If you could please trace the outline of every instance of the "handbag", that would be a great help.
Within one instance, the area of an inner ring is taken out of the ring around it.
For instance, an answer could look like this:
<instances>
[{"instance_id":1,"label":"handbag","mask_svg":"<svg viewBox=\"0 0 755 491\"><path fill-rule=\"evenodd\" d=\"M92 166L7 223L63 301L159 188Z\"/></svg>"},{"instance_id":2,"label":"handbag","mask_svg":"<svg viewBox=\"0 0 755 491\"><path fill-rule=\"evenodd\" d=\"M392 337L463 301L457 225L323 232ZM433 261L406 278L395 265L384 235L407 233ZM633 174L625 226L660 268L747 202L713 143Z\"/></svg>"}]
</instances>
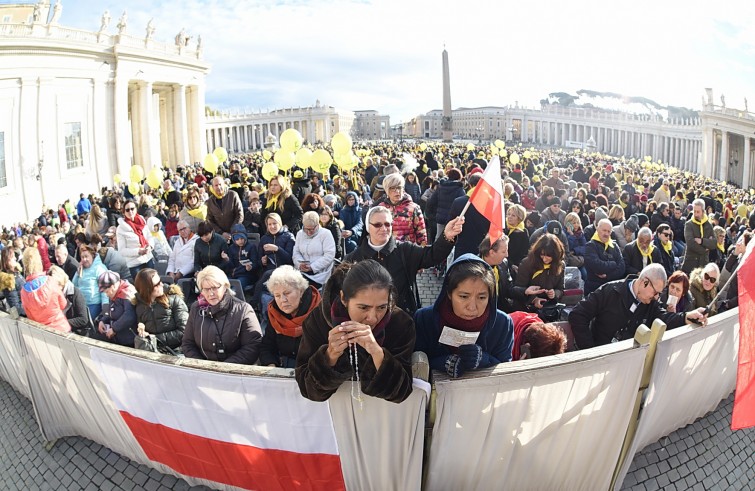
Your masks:
<instances>
[{"instance_id":1,"label":"handbag","mask_svg":"<svg viewBox=\"0 0 755 491\"><path fill-rule=\"evenodd\" d=\"M155 335L147 335L146 337L142 337L137 335L134 340L134 346L136 349L158 353L157 339Z\"/></svg>"}]
</instances>

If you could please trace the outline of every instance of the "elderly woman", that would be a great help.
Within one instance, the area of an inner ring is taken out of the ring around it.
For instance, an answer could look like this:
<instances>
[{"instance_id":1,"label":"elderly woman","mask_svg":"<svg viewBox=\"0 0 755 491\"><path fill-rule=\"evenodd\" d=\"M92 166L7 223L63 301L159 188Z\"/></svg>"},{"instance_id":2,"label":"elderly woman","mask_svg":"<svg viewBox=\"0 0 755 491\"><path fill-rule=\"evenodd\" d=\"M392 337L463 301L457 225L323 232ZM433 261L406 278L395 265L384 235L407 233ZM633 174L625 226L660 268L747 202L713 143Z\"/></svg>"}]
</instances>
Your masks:
<instances>
[{"instance_id":1,"label":"elderly woman","mask_svg":"<svg viewBox=\"0 0 755 491\"><path fill-rule=\"evenodd\" d=\"M128 281L122 280L116 272L106 271L99 276L98 281L99 289L106 294L109 299L108 307L94 320L95 328L93 332L93 338L118 344L123 346L134 347L135 334L137 326L136 317L134 306L135 289Z\"/></svg>"},{"instance_id":2,"label":"elderly woman","mask_svg":"<svg viewBox=\"0 0 755 491\"><path fill-rule=\"evenodd\" d=\"M666 305L667 312L687 312L692 311L695 307L694 300L689 291L690 284L687 275L682 271L676 271L668 277L667 286L662 292L659 300L661 304Z\"/></svg>"},{"instance_id":3,"label":"elderly woman","mask_svg":"<svg viewBox=\"0 0 755 491\"><path fill-rule=\"evenodd\" d=\"M23 306L28 318L52 328L65 332L70 332L71 328L65 316L65 310L67 302L58 283L44 274L41 258L37 249L33 247L27 247L23 253L23 260L24 270L27 276L20 295Z\"/></svg>"},{"instance_id":4,"label":"elderly woman","mask_svg":"<svg viewBox=\"0 0 755 491\"><path fill-rule=\"evenodd\" d=\"M201 198L199 190L196 185L189 185L187 188L186 195L184 199L184 206L180 212L179 219L186 221L192 232L196 234L199 223L205 221L207 216L207 208L204 202Z\"/></svg>"},{"instance_id":5,"label":"elderly woman","mask_svg":"<svg viewBox=\"0 0 755 491\"><path fill-rule=\"evenodd\" d=\"M564 248L560 240L554 234L544 233L535 243L527 256L521 263L514 285L514 306L515 310L534 312L540 311L547 304L555 304L563 295L564 286L565 256Z\"/></svg>"},{"instance_id":6,"label":"elderly woman","mask_svg":"<svg viewBox=\"0 0 755 491\"><path fill-rule=\"evenodd\" d=\"M182 341L182 351L187 358L203 359L213 361L242 364L254 364L258 358L261 339L261 330L256 316L251 306L243 300L235 297L226 275L221 269L214 266L208 266L197 275L197 283L201 293L198 300L191 306Z\"/></svg>"},{"instance_id":7,"label":"elderly woman","mask_svg":"<svg viewBox=\"0 0 755 491\"><path fill-rule=\"evenodd\" d=\"M716 296L718 283L720 272L719 267L714 263L708 263L705 267L693 270L690 276L690 292L694 300L694 304L693 308L706 307L711 303ZM710 309L710 315L715 315L717 311L716 305L712 305Z\"/></svg>"},{"instance_id":8,"label":"elderly woman","mask_svg":"<svg viewBox=\"0 0 755 491\"><path fill-rule=\"evenodd\" d=\"M721 270L724 266L727 258L727 253L725 245L726 237L726 230L720 226L715 226L713 230L716 241L716 247L709 252L709 261L716 264Z\"/></svg>"},{"instance_id":9,"label":"elderly woman","mask_svg":"<svg viewBox=\"0 0 755 491\"><path fill-rule=\"evenodd\" d=\"M295 266L311 283L319 288L327 281L334 263L336 249L333 237L330 231L320 226L320 219L318 213L314 211L308 211L303 216L303 228L297 234L292 256Z\"/></svg>"},{"instance_id":10,"label":"elderly woman","mask_svg":"<svg viewBox=\"0 0 755 491\"><path fill-rule=\"evenodd\" d=\"M296 358L301 339L303 322L312 311L319 306L321 299L319 291L314 287L297 271L292 267L287 265L280 267L273 272L266 284L267 288L273 296L273 300L268 306L268 314L269 324L272 329L266 329L260 348L260 365L273 366L287 368L296 368Z\"/></svg>"},{"instance_id":11,"label":"elderly woman","mask_svg":"<svg viewBox=\"0 0 755 491\"><path fill-rule=\"evenodd\" d=\"M492 268L475 254L464 254L455 260L447 271L442 288L434 306L421 309L415 313L417 340L415 350L425 352L429 359L431 368L445 373L455 379L466 372L490 367L499 363L511 361L514 335L512 319L507 314L497 309L496 281ZM440 342L443 331L453 336L460 331L467 334L467 340L474 337L474 341L455 347Z\"/></svg>"},{"instance_id":12,"label":"elderly woman","mask_svg":"<svg viewBox=\"0 0 755 491\"><path fill-rule=\"evenodd\" d=\"M116 232L118 250L122 256L126 259L132 277L135 277L139 270L146 268L154 268L155 265L149 240L150 233L147 229L145 219L141 216L137 214L137 208L136 203L132 200L127 200L123 207L124 213L124 217L120 219Z\"/></svg>"},{"instance_id":13,"label":"elderly woman","mask_svg":"<svg viewBox=\"0 0 755 491\"><path fill-rule=\"evenodd\" d=\"M529 234L525 227L526 209L521 205L515 204L509 206L506 213L506 227L505 232L509 239L509 263L516 269L526 256L529 249Z\"/></svg>"},{"instance_id":14,"label":"elderly woman","mask_svg":"<svg viewBox=\"0 0 755 491\"><path fill-rule=\"evenodd\" d=\"M414 326L410 316L395 306L395 292L390 274L375 261L367 260L355 264L344 263L337 268L324 287L322 304L306 318L302 327L302 338L296 361L296 379L303 396L314 401L325 401L346 381L351 380L352 397L362 402L361 393L396 403L404 401L412 392L411 356L415 342Z\"/></svg>"},{"instance_id":15,"label":"elderly woman","mask_svg":"<svg viewBox=\"0 0 755 491\"><path fill-rule=\"evenodd\" d=\"M57 266L51 266L48 272L48 276L59 284L62 291L66 299L67 303L64 313L73 332L80 335L85 336L89 336L92 323L90 313L87 307L86 301L81 291L76 287L72 283L63 269Z\"/></svg>"},{"instance_id":16,"label":"elderly woman","mask_svg":"<svg viewBox=\"0 0 755 491\"><path fill-rule=\"evenodd\" d=\"M396 240L411 242L423 246L427 244L427 235L423 213L418 204L414 203L409 195L404 190L404 179L398 172L386 176L383 181L383 186L387 194L381 203L389 210L393 217L393 225L392 230ZM439 237L442 233L445 223L440 229ZM446 209L446 222L448 221Z\"/></svg>"},{"instance_id":17,"label":"elderly woman","mask_svg":"<svg viewBox=\"0 0 755 491\"><path fill-rule=\"evenodd\" d=\"M184 302L181 288L174 284L167 288L163 283L157 271L153 269L144 269L138 273L134 283L136 291L135 302L135 310L139 329L156 336L160 345L169 347L174 350L179 349L182 343L183 335L188 316L188 308Z\"/></svg>"},{"instance_id":18,"label":"elderly woman","mask_svg":"<svg viewBox=\"0 0 755 491\"><path fill-rule=\"evenodd\" d=\"M262 205L261 211L263 220L270 213L274 212L279 214L284 224L291 233L295 234L299 231L301 227L303 211L301 206L292 193L288 179L284 176L274 176L269 182L265 199Z\"/></svg>"},{"instance_id":19,"label":"elderly woman","mask_svg":"<svg viewBox=\"0 0 755 491\"><path fill-rule=\"evenodd\" d=\"M81 291L92 318L96 318L109 302L108 297L99 290L98 280L99 276L108 270L102 262L99 255L92 246L86 244L79 247L80 262L78 270L72 280L73 285Z\"/></svg>"}]
</instances>

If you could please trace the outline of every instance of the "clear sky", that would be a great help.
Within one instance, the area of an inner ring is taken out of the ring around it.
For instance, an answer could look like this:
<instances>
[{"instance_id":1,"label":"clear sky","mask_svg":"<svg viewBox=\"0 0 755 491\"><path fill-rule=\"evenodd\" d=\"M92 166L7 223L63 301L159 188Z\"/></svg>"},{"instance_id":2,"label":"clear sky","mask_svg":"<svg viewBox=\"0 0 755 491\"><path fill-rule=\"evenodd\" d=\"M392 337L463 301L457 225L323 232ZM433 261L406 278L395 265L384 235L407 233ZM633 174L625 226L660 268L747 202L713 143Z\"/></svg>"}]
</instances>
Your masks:
<instances>
[{"instance_id":1,"label":"clear sky","mask_svg":"<svg viewBox=\"0 0 755 491\"><path fill-rule=\"evenodd\" d=\"M63 0L62 25L97 30L103 10L110 9L112 31L124 8L128 13L128 33L142 35L149 18L154 18L156 40L171 41L183 26L189 35L202 35L205 59L213 65L207 80L206 102L214 108L243 107L261 109L311 105L316 101L349 110L372 109L390 115L393 123L442 107L441 53L445 44L450 60L452 108L518 103L533 108L551 92L574 92L585 89L647 97L661 104L700 109L705 86L713 88L717 104L723 92L728 107L743 108L745 96L755 112L755 2L741 0L722 2L665 0L618 2L578 0L574 1L396 0L355 1L343 0L187 0L181 1L145 0L101 1Z\"/></svg>"}]
</instances>

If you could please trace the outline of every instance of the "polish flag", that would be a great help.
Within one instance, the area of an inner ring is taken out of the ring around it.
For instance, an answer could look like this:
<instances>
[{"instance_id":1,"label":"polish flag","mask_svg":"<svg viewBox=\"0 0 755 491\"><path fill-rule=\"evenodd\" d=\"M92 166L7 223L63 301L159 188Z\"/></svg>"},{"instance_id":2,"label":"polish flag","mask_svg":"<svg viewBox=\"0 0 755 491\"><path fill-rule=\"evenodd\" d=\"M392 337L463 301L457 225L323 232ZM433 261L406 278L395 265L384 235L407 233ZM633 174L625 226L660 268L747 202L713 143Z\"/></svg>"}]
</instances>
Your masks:
<instances>
[{"instance_id":1,"label":"polish flag","mask_svg":"<svg viewBox=\"0 0 755 491\"><path fill-rule=\"evenodd\" d=\"M301 396L294 380L215 373L145 361L93 348L91 356L104 380L114 405L148 458L171 468L180 474L243 488L259 490L304 489L343 490L345 486L333 425L328 404L311 402Z\"/></svg>"},{"instance_id":2,"label":"polish flag","mask_svg":"<svg viewBox=\"0 0 755 491\"><path fill-rule=\"evenodd\" d=\"M755 241L751 240L745 253L737 273L739 304L739 345L737 379L731 426L732 430L742 429L755 426L755 281L748 279L755 277L755 258L753 252Z\"/></svg>"},{"instance_id":3,"label":"polish flag","mask_svg":"<svg viewBox=\"0 0 755 491\"><path fill-rule=\"evenodd\" d=\"M478 211L481 214L490 221L490 225L489 232L491 244L498 240L503 234L503 230L505 222L503 191L501 177L500 158L496 155L491 160L484 171L480 180L473 191L469 199L469 203L473 205Z\"/></svg>"}]
</instances>

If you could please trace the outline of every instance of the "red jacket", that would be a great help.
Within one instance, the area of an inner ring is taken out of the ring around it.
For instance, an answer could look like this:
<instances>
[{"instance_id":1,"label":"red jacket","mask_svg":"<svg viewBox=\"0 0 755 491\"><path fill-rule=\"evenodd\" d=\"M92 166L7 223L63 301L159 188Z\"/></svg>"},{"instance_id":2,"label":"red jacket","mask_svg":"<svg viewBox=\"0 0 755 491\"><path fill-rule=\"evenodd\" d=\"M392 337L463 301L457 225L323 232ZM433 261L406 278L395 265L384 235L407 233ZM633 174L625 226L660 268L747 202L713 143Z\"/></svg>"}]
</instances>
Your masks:
<instances>
[{"instance_id":1,"label":"red jacket","mask_svg":"<svg viewBox=\"0 0 755 491\"><path fill-rule=\"evenodd\" d=\"M42 274L28 276L21 290L21 301L28 318L52 328L66 332L70 332L71 328L64 313L67 303L60 287L49 277Z\"/></svg>"},{"instance_id":2,"label":"red jacket","mask_svg":"<svg viewBox=\"0 0 755 491\"><path fill-rule=\"evenodd\" d=\"M45 239L40 236L37 240L37 249L41 257L43 269L44 271L48 271L51 266L51 263L49 253L49 248L47 243Z\"/></svg>"}]
</instances>

